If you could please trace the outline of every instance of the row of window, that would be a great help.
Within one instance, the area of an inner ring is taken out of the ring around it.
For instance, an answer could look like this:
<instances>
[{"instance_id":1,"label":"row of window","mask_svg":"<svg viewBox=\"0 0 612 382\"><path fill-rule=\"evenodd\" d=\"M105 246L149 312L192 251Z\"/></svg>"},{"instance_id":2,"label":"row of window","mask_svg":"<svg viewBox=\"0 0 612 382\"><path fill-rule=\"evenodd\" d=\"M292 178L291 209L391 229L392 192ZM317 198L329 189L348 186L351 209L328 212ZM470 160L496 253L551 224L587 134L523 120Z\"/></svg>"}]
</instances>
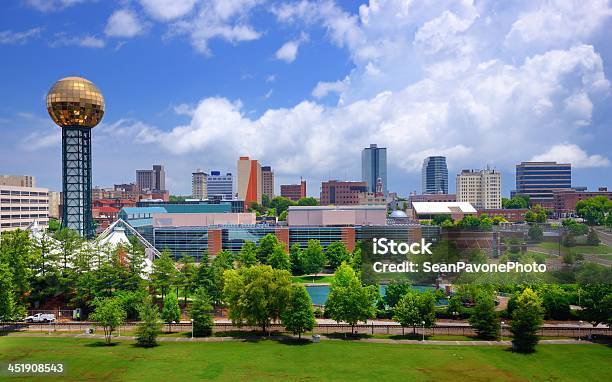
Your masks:
<instances>
[{"instance_id":1,"label":"row of window","mask_svg":"<svg viewBox=\"0 0 612 382\"><path fill-rule=\"evenodd\" d=\"M47 204L49 200L45 199L18 199L10 198L12 199L2 198L4 199L0 199L0 203L10 203L17 204L15 203L30 204Z\"/></svg>"},{"instance_id":2,"label":"row of window","mask_svg":"<svg viewBox=\"0 0 612 382\"><path fill-rule=\"evenodd\" d=\"M4 206L0 208L0 211L48 211L48 207L4 207Z\"/></svg>"},{"instance_id":3,"label":"row of window","mask_svg":"<svg viewBox=\"0 0 612 382\"><path fill-rule=\"evenodd\" d=\"M15 196L47 196L48 192L25 191L4 190L0 190L0 195Z\"/></svg>"}]
</instances>

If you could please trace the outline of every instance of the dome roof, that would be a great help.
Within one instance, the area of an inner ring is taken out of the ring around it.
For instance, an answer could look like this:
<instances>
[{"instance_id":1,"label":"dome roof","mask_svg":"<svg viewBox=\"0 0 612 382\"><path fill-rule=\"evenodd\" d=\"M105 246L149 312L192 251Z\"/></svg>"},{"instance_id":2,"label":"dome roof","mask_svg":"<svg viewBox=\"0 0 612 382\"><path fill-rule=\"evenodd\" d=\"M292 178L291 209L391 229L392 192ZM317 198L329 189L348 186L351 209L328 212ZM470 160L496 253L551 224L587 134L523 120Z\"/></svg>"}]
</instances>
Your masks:
<instances>
[{"instance_id":1,"label":"dome roof","mask_svg":"<svg viewBox=\"0 0 612 382\"><path fill-rule=\"evenodd\" d=\"M395 218L406 218L407 216L407 214L403 211L399 210L395 210L391 213L390 217Z\"/></svg>"},{"instance_id":2,"label":"dome roof","mask_svg":"<svg viewBox=\"0 0 612 382\"><path fill-rule=\"evenodd\" d=\"M58 81L52 86L47 95L46 102L47 111L55 123L61 127L73 126L88 127L92 128L98 124L103 117L105 105L103 96L97 87L89 80L79 77L66 77Z\"/></svg>"}]
</instances>

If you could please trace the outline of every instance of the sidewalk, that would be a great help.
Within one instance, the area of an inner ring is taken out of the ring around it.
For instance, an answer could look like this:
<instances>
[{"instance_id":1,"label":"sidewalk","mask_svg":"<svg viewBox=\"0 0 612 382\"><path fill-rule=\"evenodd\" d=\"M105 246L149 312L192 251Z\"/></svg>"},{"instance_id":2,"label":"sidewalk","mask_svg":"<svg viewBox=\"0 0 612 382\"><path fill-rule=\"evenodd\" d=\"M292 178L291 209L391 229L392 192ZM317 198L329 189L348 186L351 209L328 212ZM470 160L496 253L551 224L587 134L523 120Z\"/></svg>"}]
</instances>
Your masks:
<instances>
[{"instance_id":1,"label":"sidewalk","mask_svg":"<svg viewBox=\"0 0 612 382\"><path fill-rule=\"evenodd\" d=\"M337 341L354 342L373 343L396 344L425 345L478 346L511 346L511 341L481 341L477 340L469 341L439 340L402 340L367 338L344 339L340 338L331 338L321 335L321 341ZM268 340L282 341L293 340L297 340L298 336L255 336L246 338L232 337L209 337L195 338L173 337L158 337L157 342L244 342ZM53 338L53 337L66 338L95 339L102 340L106 339L103 335L69 334L48 335L35 333L22 333L16 334L12 333L7 336L18 337ZM595 344L597 343L585 340L560 339L558 340L540 340L538 344L545 345L562 345ZM135 336L113 336L112 341L126 341L135 340ZM307 336L302 338L307 340Z\"/></svg>"}]
</instances>

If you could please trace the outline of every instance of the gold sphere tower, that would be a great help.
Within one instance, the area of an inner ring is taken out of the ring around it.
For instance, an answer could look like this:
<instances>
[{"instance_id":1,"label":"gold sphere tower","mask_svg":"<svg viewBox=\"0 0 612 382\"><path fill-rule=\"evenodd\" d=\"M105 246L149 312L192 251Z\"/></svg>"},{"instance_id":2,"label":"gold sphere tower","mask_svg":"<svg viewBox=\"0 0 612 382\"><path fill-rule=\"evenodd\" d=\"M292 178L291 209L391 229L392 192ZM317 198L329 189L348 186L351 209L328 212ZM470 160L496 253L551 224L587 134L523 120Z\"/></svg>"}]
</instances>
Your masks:
<instances>
[{"instance_id":1,"label":"gold sphere tower","mask_svg":"<svg viewBox=\"0 0 612 382\"><path fill-rule=\"evenodd\" d=\"M66 77L56 82L49 91L46 98L46 105L48 113L55 123L62 128L62 142L63 206L62 226L70 228L75 230L85 237L94 237L94 228L92 212L91 187L92 164L91 155L91 129L100 122L104 114L105 105L103 96L97 87L89 80L79 77Z\"/></svg>"}]
</instances>

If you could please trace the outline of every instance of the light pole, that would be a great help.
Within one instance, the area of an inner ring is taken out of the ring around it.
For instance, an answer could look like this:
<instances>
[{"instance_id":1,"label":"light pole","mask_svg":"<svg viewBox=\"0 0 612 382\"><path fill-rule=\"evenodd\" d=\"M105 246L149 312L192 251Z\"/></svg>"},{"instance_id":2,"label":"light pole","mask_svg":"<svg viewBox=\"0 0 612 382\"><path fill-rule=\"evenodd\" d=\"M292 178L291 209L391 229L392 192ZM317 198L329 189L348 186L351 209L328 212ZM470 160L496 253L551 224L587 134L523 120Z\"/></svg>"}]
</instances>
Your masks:
<instances>
[{"instance_id":1,"label":"light pole","mask_svg":"<svg viewBox=\"0 0 612 382\"><path fill-rule=\"evenodd\" d=\"M425 321L422 321L423 332L422 333L422 341L426 340L425 339Z\"/></svg>"},{"instance_id":2,"label":"light pole","mask_svg":"<svg viewBox=\"0 0 612 382\"><path fill-rule=\"evenodd\" d=\"M578 330L578 341L582 340L581 339L581 335L580 332L581 326L583 322L582 320L579 321Z\"/></svg>"},{"instance_id":3,"label":"light pole","mask_svg":"<svg viewBox=\"0 0 612 382\"><path fill-rule=\"evenodd\" d=\"M503 326L505 323L506 322L502 321L500 323L500 341L504 340L503 339Z\"/></svg>"},{"instance_id":4,"label":"light pole","mask_svg":"<svg viewBox=\"0 0 612 382\"><path fill-rule=\"evenodd\" d=\"M191 321L191 339L195 338L194 337L194 319L189 320Z\"/></svg>"}]
</instances>

